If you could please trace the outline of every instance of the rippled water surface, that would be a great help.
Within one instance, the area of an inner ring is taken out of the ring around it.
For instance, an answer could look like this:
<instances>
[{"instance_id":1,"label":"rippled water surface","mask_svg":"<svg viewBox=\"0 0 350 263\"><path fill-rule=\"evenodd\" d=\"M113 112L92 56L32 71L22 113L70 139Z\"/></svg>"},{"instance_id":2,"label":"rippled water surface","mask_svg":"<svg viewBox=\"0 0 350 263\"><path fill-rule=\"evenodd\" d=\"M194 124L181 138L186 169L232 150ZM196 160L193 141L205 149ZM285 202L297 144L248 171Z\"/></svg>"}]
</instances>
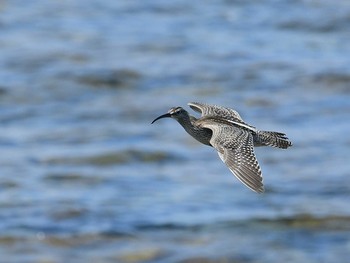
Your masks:
<instances>
[{"instance_id":1,"label":"rippled water surface","mask_svg":"<svg viewBox=\"0 0 350 263\"><path fill-rule=\"evenodd\" d=\"M22 1L12 0L0 2L0 253L2 262L172 262L176 263L203 262L348 262L350 251L350 198L350 123L350 3L344 0L220 1L100 1ZM185 106L188 101L207 102L231 107L239 111L245 121L261 129L286 132L295 145L289 149L257 148L256 153L263 171L266 193L262 195L253 193L232 176L212 148L196 143L174 120L164 119L152 125L152 120L174 106Z\"/></svg>"}]
</instances>

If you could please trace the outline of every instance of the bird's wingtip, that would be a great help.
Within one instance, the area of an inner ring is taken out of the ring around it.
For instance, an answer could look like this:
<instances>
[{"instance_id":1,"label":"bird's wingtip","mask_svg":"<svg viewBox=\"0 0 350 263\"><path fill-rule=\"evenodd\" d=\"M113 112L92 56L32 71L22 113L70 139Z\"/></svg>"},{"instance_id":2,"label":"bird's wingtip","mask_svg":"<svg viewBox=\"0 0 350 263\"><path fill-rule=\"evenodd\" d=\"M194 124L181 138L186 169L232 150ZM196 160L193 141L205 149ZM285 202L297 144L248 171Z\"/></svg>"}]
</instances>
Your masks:
<instances>
[{"instance_id":1,"label":"bird's wingtip","mask_svg":"<svg viewBox=\"0 0 350 263\"><path fill-rule=\"evenodd\" d=\"M264 194L265 193L265 189L264 186L262 186L254 191L259 194Z\"/></svg>"}]
</instances>

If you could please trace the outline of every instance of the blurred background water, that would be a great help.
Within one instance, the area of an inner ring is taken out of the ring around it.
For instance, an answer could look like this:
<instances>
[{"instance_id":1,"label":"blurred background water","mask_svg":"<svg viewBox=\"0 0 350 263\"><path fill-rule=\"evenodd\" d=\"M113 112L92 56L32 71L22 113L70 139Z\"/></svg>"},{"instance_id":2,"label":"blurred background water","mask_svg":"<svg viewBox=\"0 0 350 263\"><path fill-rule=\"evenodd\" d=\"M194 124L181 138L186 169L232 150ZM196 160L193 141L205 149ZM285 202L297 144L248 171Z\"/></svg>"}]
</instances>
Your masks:
<instances>
[{"instance_id":1,"label":"blurred background water","mask_svg":"<svg viewBox=\"0 0 350 263\"><path fill-rule=\"evenodd\" d=\"M350 2L346 0L256 0L186 1L182 0L128 1L101 0L41 1L1 0L0 5L0 244L1 262L172 262L176 263L203 262L348 262L350 253L350 141L349 137L350 89ZM238 182L221 162L214 150L196 142L173 120L165 119L150 126L152 120L174 106L185 106L188 101L208 102L237 109L246 121L261 129L286 132L295 145L286 151L260 147L256 152L263 171L266 193L262 195L255 194Z\"/></svg>"}]
</instances>

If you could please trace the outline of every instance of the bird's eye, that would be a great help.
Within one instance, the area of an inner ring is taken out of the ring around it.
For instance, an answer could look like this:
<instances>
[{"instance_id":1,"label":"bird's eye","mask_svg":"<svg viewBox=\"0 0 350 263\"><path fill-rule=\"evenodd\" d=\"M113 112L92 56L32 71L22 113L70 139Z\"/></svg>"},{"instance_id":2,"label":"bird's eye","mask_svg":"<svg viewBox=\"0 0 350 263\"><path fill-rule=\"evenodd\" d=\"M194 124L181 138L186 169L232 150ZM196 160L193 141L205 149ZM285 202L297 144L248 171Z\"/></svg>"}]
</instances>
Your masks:
<instances>
[{"instance_id":1,"label":"bird's eye","mask_svg":"<svg viewBox=\"0 0 350 263\"><path fill-rule=\"evenodd\" d=\"M182 109L180 108L175 108L173 109L169 112L173 115L179 115L182 111Z\"/></svg>"}]
</instances>

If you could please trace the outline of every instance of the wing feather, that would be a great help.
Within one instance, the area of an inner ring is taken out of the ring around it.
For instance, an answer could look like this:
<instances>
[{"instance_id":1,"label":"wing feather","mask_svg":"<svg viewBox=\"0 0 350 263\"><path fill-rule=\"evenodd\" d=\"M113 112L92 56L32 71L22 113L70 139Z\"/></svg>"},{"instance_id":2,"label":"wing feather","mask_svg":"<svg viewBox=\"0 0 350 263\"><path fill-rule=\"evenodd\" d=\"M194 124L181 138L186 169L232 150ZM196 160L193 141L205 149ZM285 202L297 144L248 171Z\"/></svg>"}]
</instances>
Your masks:
<instances>
[{"instance_id":1,"label":"wing feather","mask_svg":"<svg viewBox=\"0 0 350 263\"><path fill-rule=\"evenodd\" d=\"M256 128L244 122L238 112L232 109L215 105L211 105L202 103L195 102L191 102L187 104L195 111L201 113L201 117L216 117L224 119L227 121L231 122L232 124L240 126L256 132Z\"/></svg>"},{"instance_id":2,"label":"wing feather","mask_svg":"<svg viewBox=\"0 0 350 263\"><path fill-rule=\"evenodd\" d=\"M253 135L248 131L224 122L221 120L216 120L213 118L204 118L199 120L198 124L204 127L212 130L213 134L210 143L218 152L219 156L233 174L245 185L252 190L259 193L264 192L261 170L255 155L253 145Z\"/></svg>"},{"instance_id":3,"label":"wing feather","mask_svg":"<svg viewBox=\"0 0 350 263\"><path fill-rule=\"evenodd\" d=\"M219 115L222 117L229 117L237 119L241 121L243 121L241 117L238 112L232 109L215 105L211 105L203 103L193 102L188 103L188 104L193 110L202 114L202 117L207 116Z\"/></svg>"}]
</instances>

